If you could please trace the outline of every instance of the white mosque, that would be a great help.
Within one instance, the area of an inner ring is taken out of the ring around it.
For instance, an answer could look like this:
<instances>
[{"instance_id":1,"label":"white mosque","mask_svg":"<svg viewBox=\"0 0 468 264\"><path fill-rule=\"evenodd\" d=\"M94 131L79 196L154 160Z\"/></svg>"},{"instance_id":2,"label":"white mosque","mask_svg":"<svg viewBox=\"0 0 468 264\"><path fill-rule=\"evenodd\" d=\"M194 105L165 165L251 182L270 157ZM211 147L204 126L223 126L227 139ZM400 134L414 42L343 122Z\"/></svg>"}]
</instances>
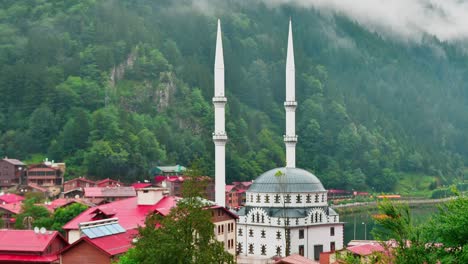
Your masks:
<instances>
[{"instance_id":1,"label":"white mosque","mask_svg":"<svg viewBox=\"0 0 468 264\"><path fill-rule=\"evenodd\" d=\"M246 205L238 212L239 218L237 224L237 251L239 255L239 263L267 263L273 256L284 256L292 254L298 254L313 260L319 260L320 253L343 248L343 223L339 221L339 216L327 203L327 192L317 177L311 173L295 167L295 148L297 141L297 136L295 132L295 112L297 105L295 98L295 72L292 29L290 20L289 28L286 69L286 99L284 103L286 114L286 134L284 140L286 147L286 167L277 168L267 171L257 178L246 193L247 197ZM225 206L225 147L227 136L224 127L224 108L227 100L224 96L224 66L220 25L218 20L218 30L215 61L215 94L213 101L215 108L215 131L213 135L215 146L215 172L216 204Z\"/></svg>"}]
</instances>

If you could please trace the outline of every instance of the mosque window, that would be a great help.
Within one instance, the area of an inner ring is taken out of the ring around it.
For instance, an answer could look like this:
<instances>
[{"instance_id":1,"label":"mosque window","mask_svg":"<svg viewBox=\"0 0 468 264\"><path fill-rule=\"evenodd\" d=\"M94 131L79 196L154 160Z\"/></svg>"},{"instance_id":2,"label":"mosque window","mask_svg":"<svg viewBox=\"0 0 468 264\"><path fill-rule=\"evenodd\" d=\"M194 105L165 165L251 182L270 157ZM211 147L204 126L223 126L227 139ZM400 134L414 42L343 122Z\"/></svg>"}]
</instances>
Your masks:
<instances>
[{"instance_id":1,"label":"mosque window","mask_svg":"<svg viewBox=\"0 0 468 264\"><path fill-rule=\"evenodd\" d=\"M243 236L243 234L242 229L238 229L238 236Z\"/></svg>"},{"instance_id":2,"label":"mosque window","mask_svg":"<svg viewBox=\"0 0 468 264\"><path fill-rule=\"evenodd\" d=\"M254 203L253 202L253 195L250 195L250 202Z\"/></svg>"},{"instance_id":3,"label":"mosque window","mask_svg":"<svg viewBox=\"0 0 468 264\"><path fill-rule=\"evenodd\" d=\"M277 193L275 196L275 203L280 203L280 197Z\"/></svg>"},{"instance_id":4,"label":"mosque window","mask_svg":"<svg viewBox=\"0 0 468 264\"><path fill-rule=\"evenodd\" d=\"M296 198L296 203L301 203L302 201L302 196L301 195L297 195Z\"/></svg>"},{"instance_id":5,"label":"mosque window","mask_svg":"<svg viewBox=\"0 0 468 264\"><path fill-rule=\"evenodd\" d=\"M311 203L311 195L309 194L307 194L306 199L306 203Z\"/></svg>"},{"instance_id":6,"label":"mosque window","mask_svg":"<svg viewBox=\"0 0 468 264\"><path fill-rule=\"evenodd\" d=\"M325 196L326 195L322 194L321 202L324 202L325 198Z\"/></svg>"},{"instance_id":7,"label":"mosque window","mask_svg":"<svg viewBox=\"0 0 468 264\"><path fill-rule=\"evenodd\" d=\"M265 238L266 237L266 233L265 230L261 230L261 238Z\"/></svg>"},{"instance_id":8,"label":"mosque window","mask_svg":"<svg viewBox=\"0 0 468 264\"><path fill-rule=\"evenodd\" d=\"M269 195L266 195L265 198L265 203L270 203L270 199Z\"/></svg>"},{"instance_id":9,"label":"mosque window","mask_svg":"<svg viewBox=\"0 0 468 264\"><path fill-rule=\"evenodd\" d=\"M255 222L255 215L254 214L250 215L252 216L252 220L251 221L252 223Z\"/></svg>"},{"instance_id":10,"label":"mosque window","mask_svg":"<svg viewBox=\"0 0 468 264\"><path fill-rule=\"evenodd\" d=\"M251 229L249 229L249 237L253 237L253 230Z\"/></svg>"},{"instance_id":11,"label":"mosque window","mask_svg":"<svg viewBox=\"0 0 468 264\"><path fill-rule=\"evenodd\" d=\"M277 225L281 225L281 221L278 217L277 221Z\"/></svg>"},{"instance_id":12,"label":"mosque window","mask_svg":"<svg viewBox=\"0 0 468 264\"><path fill-rule=\"evenodd\" d=\"M281 239L281 231L277 231L276 235L276 239Z\"/></svg>"},{"instance_id":13,"label":"mosque window","mask_svg":"<svg viewBox=\"0 0 468 264\"><path fill-rule=\"evenodd\" d=\"M296 225L299 225L299 218L296 218Z\"/></svg>"},{"instance_id":14,"label":"mosque window","mask_svg":"<svg viewBox=\"0 0 468 264\"><path fill-rule=\"evenodd\" d=\"M266 255L266 245L261 245L261 255Z\"/></svg>"},{"instance_id":15,"label":"mosque window","mask_svg":"<svg viewBox=\"0 0 468 264\"><path fill-rule=\"evenodd\" d=\"M261 218L261 223L264 223L264 215L262 213Z\"/></svg>"},{"instance_id":16,"label":"mosque window","mask_svg":"<svg viewBox=\"0 0 468 264\"><path fill-rule=\"evenodd\" d=\"M287 194L285 197L285 203L291 203L291 195Z\"/></svg>"},{"instance_id":17,"label":"mosque window","mask_svg":"<svg viewBox=\"0 0 468 264\"><path fill-rule=\"evenodd\" d=\"M243 251L243 246L241 242L240 241L237 245L237 250L238 254L242 253Z\"/></svg>"},{"instance_id":18,"label":"mosque window","mask_svg":"<svg viewBox=\"0 0 468 264\"><path fill-rule=\"evenodd\" d=\"M260 196L258 193L256 197L256 202L259 203L260 203Z\"/></svg>"},{"instance_id":19,"label":"mosque window","mask_svg":"<svg viewBox=\"0 0 468 264\"><path fill-rule=\"evenodd\" d=\"M256 219L258 224L260 221L260 215L257 211L256 215Z\"/></svg>"},{"instance_id":20,"label":"mosque window","mask_svg":"<svg viewBox=\"0 0 468 264\"><path fill-rule=\"evenodd\" d=\"M318 203L319 201L319 195L317 194L315 194L315 203Z\"/></svg>"},{"instance_id":21,"label":"mosque window","mask_svg":"<svg viewBox=\"0 0 468 264\"><path fill-rule=\"evenodd\" d=\"M281 246L277 246L276 249L276 254L277 256L281 256Z\"/></svg>"},{"instance_id":22,"label":"mosque window","mask_svg":"<svg viewBox=\"0 0 468 264\"><path fill-rule=\"evenodd\" d=\"M254 246L251 242L249 245L249 254L254 254Z\"/></svg>"}]
</instances>

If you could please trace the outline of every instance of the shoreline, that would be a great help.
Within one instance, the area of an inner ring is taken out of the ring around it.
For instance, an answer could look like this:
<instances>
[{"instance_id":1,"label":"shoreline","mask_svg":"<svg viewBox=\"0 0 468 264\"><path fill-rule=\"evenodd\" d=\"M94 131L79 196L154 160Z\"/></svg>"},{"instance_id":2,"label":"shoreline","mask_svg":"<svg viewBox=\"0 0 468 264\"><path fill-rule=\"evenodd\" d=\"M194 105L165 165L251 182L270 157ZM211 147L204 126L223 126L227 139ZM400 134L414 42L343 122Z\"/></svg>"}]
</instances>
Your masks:
<instances>
[{"instance_id":1,"label":"shoreline","mask_svg":"<svg viewBox=\"0 0 468 264\"><path fill-rule=\"evenodd\" d=\"M345 214L358 212L371 209L377 209L377 201L373 201L371 202L360 202L345 204L335 205L331 205L331 208L335 210L340 214ZM404 199L394 200L394 202L399 203L407 203L411 209L411 207L415 207L419 205L432 205L446 202L457 198L455 197L447 197L449 198L435 199Z\"/></svg>"}]
</instances>

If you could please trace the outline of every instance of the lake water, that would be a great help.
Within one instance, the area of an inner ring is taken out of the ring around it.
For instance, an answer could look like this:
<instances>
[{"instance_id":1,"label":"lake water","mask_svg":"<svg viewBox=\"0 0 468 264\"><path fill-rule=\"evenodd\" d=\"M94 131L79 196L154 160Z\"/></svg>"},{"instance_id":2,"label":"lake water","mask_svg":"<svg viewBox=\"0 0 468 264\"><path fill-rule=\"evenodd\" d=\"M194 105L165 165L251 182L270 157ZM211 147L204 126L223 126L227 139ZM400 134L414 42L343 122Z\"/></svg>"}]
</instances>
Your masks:
<instances>
[{"instance_id":1,"label":"lake water","mask_svg":"<svg viewBox=\"0 0 468 264\"><path fill-rule=\"evenodd\" d=\"M369 240L373 239L371 232L374 226L374 222L371 216L377 213L376 208L374 208L364 211L345 213L340 213L340 221L345 222L344 229L344 241L345 245L350 241L355 239L358 240L362 240L366 239ZM414 223L419 223L427 221L430 217L432 215L437 212L437 205L424 205L417 207L412 207L411 212Z\"/></svg>"}]
</instances>

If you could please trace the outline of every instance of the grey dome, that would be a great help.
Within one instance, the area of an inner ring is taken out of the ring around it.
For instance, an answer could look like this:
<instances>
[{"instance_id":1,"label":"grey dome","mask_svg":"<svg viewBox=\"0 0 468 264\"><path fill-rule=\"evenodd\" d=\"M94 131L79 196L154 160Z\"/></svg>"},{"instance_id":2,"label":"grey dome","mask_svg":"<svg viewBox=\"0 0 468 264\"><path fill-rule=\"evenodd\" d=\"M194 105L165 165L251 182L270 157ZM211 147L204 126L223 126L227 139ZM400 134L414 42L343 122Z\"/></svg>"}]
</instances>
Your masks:
<instances>
[{"instance_id":1,"label":"grey dome","mask_svg":"<svg viewBox=\"0 0 468 264\"><path fill-rule=\"evenodd\" d=\"M324 192L326 191L318 178L311 173L305 170L297 168L275 168L264 173L257 178L249 188L248 192L265 193L303 192Z\"/></svg>"}]
</instances>

